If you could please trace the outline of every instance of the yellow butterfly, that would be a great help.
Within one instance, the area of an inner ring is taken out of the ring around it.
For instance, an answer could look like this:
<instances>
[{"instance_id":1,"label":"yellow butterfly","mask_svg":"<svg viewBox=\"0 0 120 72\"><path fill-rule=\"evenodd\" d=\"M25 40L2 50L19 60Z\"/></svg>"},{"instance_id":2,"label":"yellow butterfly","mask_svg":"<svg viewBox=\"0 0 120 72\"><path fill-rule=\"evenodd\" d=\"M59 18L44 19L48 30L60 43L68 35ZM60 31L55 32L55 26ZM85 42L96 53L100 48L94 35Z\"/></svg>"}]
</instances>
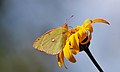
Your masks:
<instances>
[{"instance_id":1,"label":"yellow butterfly","mask_svg":"<svg viewBox=\"0 0 120 72\"><path fill-rule=\"evenodd\" d=\"M68 25L66 23L61 26L57 28L52 29L47 32L41 36L33 43L33 47L38 50L45 52L48 54L56 55L57 54L63 49L66 43L68 29Z\"/></svg>"}]
</instances>

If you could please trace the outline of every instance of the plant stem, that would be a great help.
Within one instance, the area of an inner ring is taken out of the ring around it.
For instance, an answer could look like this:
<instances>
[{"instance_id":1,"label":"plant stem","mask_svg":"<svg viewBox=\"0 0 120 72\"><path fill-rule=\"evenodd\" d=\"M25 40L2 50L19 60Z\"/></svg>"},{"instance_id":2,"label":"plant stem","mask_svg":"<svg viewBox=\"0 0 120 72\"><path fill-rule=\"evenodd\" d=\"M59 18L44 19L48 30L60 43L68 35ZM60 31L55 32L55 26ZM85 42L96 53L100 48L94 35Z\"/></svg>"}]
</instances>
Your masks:
<instances>
[{"instance_id":1,"label":"plant stem","mask_svg":"<svg viewBox=\"0 0 120 72\"><path fill-rule=\"evenodd\" d=\"M100 72L104 72L95 59L91 53L89 49L90 48L84 48L84 50L92 61L97 68Z\"/></svg>"}]
</instances>

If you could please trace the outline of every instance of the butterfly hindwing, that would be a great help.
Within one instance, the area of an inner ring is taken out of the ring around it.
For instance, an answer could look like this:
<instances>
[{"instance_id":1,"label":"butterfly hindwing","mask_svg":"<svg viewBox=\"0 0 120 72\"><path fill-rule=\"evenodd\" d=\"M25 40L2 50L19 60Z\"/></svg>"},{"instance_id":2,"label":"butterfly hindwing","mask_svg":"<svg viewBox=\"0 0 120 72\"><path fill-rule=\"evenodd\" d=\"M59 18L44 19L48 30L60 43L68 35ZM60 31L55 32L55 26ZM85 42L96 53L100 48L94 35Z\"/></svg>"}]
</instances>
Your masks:
<instances>
[{"instance_id":1,"label":"butterfly hindwing","mask_svg":"<svg viewBox=\"0 0 120 72\"><path fill-rule=\"evenodd\" d=\"M64 25L57 28L55 28L47 32L40 37L34 42L33 47L36 49L47 53L50 54L54 55L59 53L63 48L66 42L67 36L68 28L67 24L64 24Z\"/></svg>"}]
</instances>

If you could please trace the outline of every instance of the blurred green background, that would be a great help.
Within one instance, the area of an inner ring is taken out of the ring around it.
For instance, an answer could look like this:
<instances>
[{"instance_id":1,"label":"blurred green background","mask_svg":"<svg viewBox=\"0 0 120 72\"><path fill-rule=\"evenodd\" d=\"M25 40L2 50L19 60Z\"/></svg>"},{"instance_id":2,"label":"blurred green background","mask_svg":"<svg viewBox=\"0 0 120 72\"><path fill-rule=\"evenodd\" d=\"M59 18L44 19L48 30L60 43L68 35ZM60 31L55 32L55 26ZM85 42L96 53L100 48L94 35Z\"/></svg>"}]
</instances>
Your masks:
<instances>
[{"instance_id":1,"label":"blurred green background","mask_svg":"<svg viewBox=\"0 0 120 72\"><path fill-rule=\"evenodd\" d=\"M88 57L84 52L82 52L75 56L77 60L78 61L74 64L71 63L66 60L64 61L67 65L68 69L62 68L64 69L60 69L57 64L57 60L55 56L52 56L36 50L32 47L33 42L41 35L45 32L51 29L59 26L63 24L67 18L68 18L72 15L74 15L74 17L68 22L69 26L76 27L74 26L81 25L83 21L87 18L101 18L105 19L109 21L111 25L110 26L98 23L93 25L94 27L93 37L91 41L90 49L96 59L105 72L118 72L120 67L120 47L119 49L120 41L119 43L120 37L120 31L119 33L120 21L120 1L118 0L0 0L0 72L96 72L98 71Z\"/></svg>"}]
</instances>

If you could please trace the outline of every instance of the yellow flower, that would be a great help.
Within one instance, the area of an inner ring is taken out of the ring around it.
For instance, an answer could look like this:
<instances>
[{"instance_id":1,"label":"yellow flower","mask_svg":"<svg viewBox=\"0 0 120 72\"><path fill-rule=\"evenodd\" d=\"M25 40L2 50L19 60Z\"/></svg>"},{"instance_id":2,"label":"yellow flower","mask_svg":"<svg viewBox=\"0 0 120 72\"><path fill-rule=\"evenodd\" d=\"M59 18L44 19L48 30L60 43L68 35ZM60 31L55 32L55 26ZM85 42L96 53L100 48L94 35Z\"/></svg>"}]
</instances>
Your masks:
<instances>
[{"instance_id":1,"label":"yellow flower","mask_svg":"<svg viewBox=\"0 0 120 72\"><path fill-rule=\"evenodd\" d=\"M72 54L76 54L75 55L79 52L80 52L80 50L79 46L80 48L79 44L83 44L82 45L89 43L87 42L90 42L92 36L93 28L92 24L98 22L105 23L106 24L110 24L105 20L100 18L96 18L96 19L91 20L93 19L86 19L81 26L78 26L70 30L69 31L67 37L68 35L67 41L66 39L66 44L63 49L64 50L60 50L62 51L58 54L57 55L56 57L58 58L58 63L59 67L62 67L63 63L65 67L66 67L64 63L64 57L71 62L74 63L76 62L76 60ZM88 37L87 41L83 42L83 40L87 37Z\"/></svg>"}]
</instances>

